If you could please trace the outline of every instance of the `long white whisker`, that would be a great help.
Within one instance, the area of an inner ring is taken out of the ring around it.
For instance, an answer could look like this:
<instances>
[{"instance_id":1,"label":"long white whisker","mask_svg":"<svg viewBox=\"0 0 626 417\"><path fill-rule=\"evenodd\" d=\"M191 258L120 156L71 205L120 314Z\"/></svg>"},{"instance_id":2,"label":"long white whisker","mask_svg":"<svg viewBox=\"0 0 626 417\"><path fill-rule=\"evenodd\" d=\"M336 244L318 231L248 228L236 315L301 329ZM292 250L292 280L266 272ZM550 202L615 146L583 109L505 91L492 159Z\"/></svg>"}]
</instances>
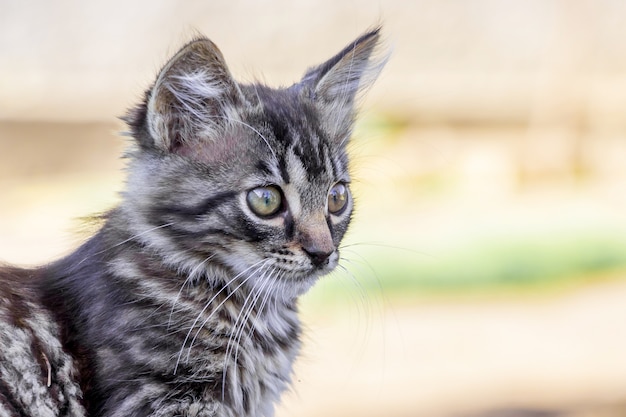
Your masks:
<instances>
[{"instance_id":1,"label":"long white whisker","mask_svg":"<svg viewBox=\"0 0 626 417\"><path fill-rule=\"evenodd\" d=\"M272 271L268 271L263 273L260 277L256 277L253 286L244 303L239 314L238 315L230 335L226 353L223 371L222 397L224 397L228 366L228 364L234 345L235 353L233 359L233 371L236 373L232 376L236 380L237 365L236 367L238 350L241 336L245 330L245 326L249 319L253 311L259 296L262 294L267 282L269 282L268 273ZM258 290L257 289L257 284L260 284ZM251 324L251 329L254 327Z\"/></svg>"},{"instance_id":2,"label":"long white whisker","mask_svg":"<svg viewBox=\"0 0 626 417\"><path fill-rule=\"evenodd\" d=\"M279 287L284 287L285 281L280 280L280 276L279 272L275 271L269 271L277 273L274 278L271 273L265 280L265 283L261 289L260 287L259 294L263 294L263 299L262 297L261 304L257 311L257 316L261 316L269 299L272 298L274 299L275 309L277 308L276 303L277 298L272 296L272 292L267 290L272 282L278 282ZM238 355L242 333L237 337L235 353L234 358L234 363L237 364ZM254 326L251 325L246 336L249 339L255 330ZM276 292L280 294L284 294L283 288L279 288ZM242 326L242 331L244 330Z\"/></svg>"},{"instance_id":3,"label":"long white whisker","mask_svg":"<svg viewBox=\"0 0 626 417\"><path fill-rule=\"evenodd\" d=\"M338 265L338 268L344 272L345 272L349 282L358 290L358 299L351 291L350 294L352 298L353 298L358 311L362 310L365 317L370 317L373 310L369 299L366 290L351 271L343 265ZM343 261L349 262L350 261L344 258ZM366 322L366 329L368 326Z\"/></svg>"},{"instance_id":4,"label":"long white whisker","mask_svg":"<svg viewBox=\"0 0 626 417\"><path fill-rule=\"evenodd\" d=\"M343 249L350 248L358 246L366 246L383 248L409 252L412 254L416 254L428 257L434 256L433 255L410 248L382 243L378 242L355 242L353 243L345 244L340 246L339 249Z\"/></svg>"},{"instance_id":5,"label":"long white whisker","mask_svg":"<svg viewBox=\"0 0 626 417\"><path fill-rule=\"evenodd\" d=\"M265 291L265 294L261 304L259 307L258 314L262 314L264 310L268 300L271 298L272 292L268 291ZM280 279L280 275L279 272L275 271L276 275L273 279L274 281L279 283L278 284L279 286L283 286L284 282ZM284 291L277 290L279 294L284 294Z\"/></svg>"},{"instance_id":6,"label":"long white whisker","mask_svg":"<svg viewBox=\"0 0 626 417\"><path fill-rule=\"evenodd\" d=\"M237 119L229 118L225 116L216 116L227 120L230 122L233 122L238 123L248 128L258 135L265 143L272 154L273 157L275 161L279 161L278 160L277 156L266 137L262 134L259 131L249 124Z\"/></svg>"},{"instance_id":7,"label":"long white whisker","mask_svg":"<svg viewBox=\"0 0 626 417\"><path fill-rule=\"evenodd\" d=\"M375 304L378 308L381 316L391 313L393 320L396 324L400 328L398 319L393 305L388 298L384 290L383 284L376 271L364 256L357 252L350 250L350 252L361 259L348 259L343 256L342 260L353 265L358 264L366 267L374 278L378 288L380 298L376 298L377 302ZM383 351L383 361L384 361L386 349L385 334L383 331L382 349ZM380 369L384 374L385 370L384 366ZM384 380L384 375L380 378ZM344 266L343 270L347 270Z\"/></svg>"},{"instance_id":8,"label":"long white whisker","mask_svg":"<svg viewBox=\"0 0 626 417\"><path fill-rule=\"evenodd\" d=\"M347 250L352 254L358 257L360 259L349 259L343 256L342 260L354 266L357 261L361 265L365 266L369 271L374 279L375 284L376 282L377 289L382 296L384 296L384 290L383 285L376 271L372 266L366 259L364 256L357 252L352 250Z\"/></svg>"},{"instance_id":9,"label":"long white whisker","mask_svg":"<svg viewBox=\"0 0 626 417\"><path fill-rule=\"evenodd\" d=\"M229 287L228 286L239 278L249 270L266 261L267 260L261 260L250 266L238 274L230 280L218 291L210 299L196 317L189 330L184 340L177 358L176 364L174 370L174 374L176 373L185 347L189 338L200 318L218 296ZM200 326L200 330L212 316L226 301L230 297L226 297ZM235 288L235 291L243 285L246 280L245 280ZM234 294L234 290L231 294Z\"/></svg>"},{"instance_id":10,"label":"long white whisker","mask_svg":"<svg viewBox=\"0 0 626 417\"><path fill-rule=\"evenodd\" d=\"M138 237L140 237L155 230L171 226L175 223L172 222L153 227L144 231L134 235L122 241L104 249L95 253L95 254L86 257L79 262L76 266L82 265L81 264L94 256L104 253L110 250L120 246Z\"/></svg>"},{"instance_id":11,"label":"long white whisker","mask_svg":"<svg viewBox=\"0 0 626 417\"><path fill-rule=\"evenodd\" d=\"M236 337L235 344L235 351L234 360L236 364L238 354L239 344L245 329L245 323L249 320L252 313L258 301L262 295L264 300L270 293L267 288L271 286L272 278L272 272L271 270L260 278L261 284L250 306L246 315L243 320L238 333ZM254 330L254 326L251 324L248 335L251 335ZM261 306L257 311L257 317L261 314L262 310Z\"/></svg>"},{"instance_id":12,"label":"long white whisker","mask_svg":"<svg viewBox=\"0 0 626 417\"><path fill-rule=\"evenodd\" d=\"M214 310L200 325L193 338L190 343L186 360L188 361L191 353L191 350L195 342L201 331L209 320L219 311L220 307L226 303L237 291L240 288L245 284L253 277L255 273L262 269L269 260L262 260L252 265L255 266L259 264L259 263L263 263L260 267L255 270L255 272L244 278L241 283L236 286L229 295L216 306ZM236 278L240 276L245 272L250 269L250 267L240 273L237 277L229 281L229 283L220 290L216 295L223 291L226 287L228 285L233 282ZM214 300L215 296L211 299Z\"/></svg>"},{"instance_id":13,"label":"long white whisker","mask_svg":"<svg viewBox=\"0 0 626 417\"><path fill-rule=\"evenodd\" d=\"M212 254L204 259L204 260L192 269L183 283L177 295L172 304L168 321L167 329L169 330L171 323L172 317L175 310L175 307L178 301L181 296L185 286L193 279L196 272L207 262L213 258L217 254Z\"/></svg>"}]
</instances>

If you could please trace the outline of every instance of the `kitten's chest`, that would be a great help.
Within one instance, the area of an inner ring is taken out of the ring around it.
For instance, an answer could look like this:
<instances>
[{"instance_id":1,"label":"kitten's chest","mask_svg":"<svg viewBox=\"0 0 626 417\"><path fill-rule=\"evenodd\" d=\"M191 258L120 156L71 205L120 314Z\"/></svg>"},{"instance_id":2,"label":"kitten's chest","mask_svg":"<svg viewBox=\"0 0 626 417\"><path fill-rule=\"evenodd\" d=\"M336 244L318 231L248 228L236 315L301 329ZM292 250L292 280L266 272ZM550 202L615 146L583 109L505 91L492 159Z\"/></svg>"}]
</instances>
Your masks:
<instances>
[{"instance_id":1,"label":"kitten's chest","mask_svg":"<svg viewBox=\"0 0 626 417\"><path fill-rule=\"evenodd\" d=\"M292 366L300 347L300 327L295 307L271 302L255 303L240 297L204 296L204 301L197 302L179 294L170 304L163 298L140 304L156 306L152 311L133 308L120 315L121 320L132 319L125 324L127 331L116 333L124 336L108 346L120 346L119 352L101 351L101 364L106 363L110 370L112 361L119 361L115 367L122 374L134 369L150 370L150 381L160 380L164 383L155 388L152 402L163 410L155 410L154 415L171 415L170 407L174 407L175 415L206 416L268 417L273 415L274 405L291 382ZM119 381L119 374L111 376ZM127 375L129 380L137 376ZM164 397L173 401L163 401Z\"/></svg>"},{"instance_id":2,"label":"kitten's chest","mask_svg":"<svg viewBox=\"0 0 626 417\"><path fill-rule=\"evenodd\" d=\"M292 366L300 347L299 335L300 329L295 311L281 310L272 310L249 314L243 309L238 312L237 317L230 316L230 320L226 319L228 313L222 313L221 318L214 326L203 330L203 334L195 366L202 368L222 380L217 383L219 399L224 404L225 415L259 417L273 415L274 405L291 381ZM211 353L211 347L220 346Z\"/></svg>"}]
</instances>

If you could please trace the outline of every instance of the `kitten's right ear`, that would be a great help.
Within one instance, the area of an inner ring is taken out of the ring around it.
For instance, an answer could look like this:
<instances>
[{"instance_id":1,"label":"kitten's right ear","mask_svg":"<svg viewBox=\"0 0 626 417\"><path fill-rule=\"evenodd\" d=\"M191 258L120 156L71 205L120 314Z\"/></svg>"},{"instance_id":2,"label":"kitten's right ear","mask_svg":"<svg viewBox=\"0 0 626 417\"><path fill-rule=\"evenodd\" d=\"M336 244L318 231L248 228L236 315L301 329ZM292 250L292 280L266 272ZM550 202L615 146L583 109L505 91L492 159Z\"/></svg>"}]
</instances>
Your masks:
<instances>
[{"instance_id":1,"label":"kitten's right ear","mask_svg":"<svg viewBox=\"0 0 626 417\"><path fill-rule=\"evenodd\" d=\"M307 71L300 84L307 88L311 99L315 102L321 113L326 130L334 136L341 138L349 137L352 127L356 110L355 107L358 95L366 91L374 82L387 61L389 54L380 52L380 27L362 35L329 60L322 64Z\"/></svg>"},{"instance_id":2,"label":"kitten's right ear","mask_svg":"<svg viewBox=\"0 0 626 417\"><path fill-rule=\"evenodd\" d=\"M142 148L155 149L167 152L175 152L195 141L215 138L228 122L229 118L234 117L233 108L243 100L241 91L229 72L222 54L215 44L206 38L199 38L185 45L161 70L154 85L147 93L143 104L129 113L124 120L128 123L136 140Z\"/></svg>"}]
</instances>

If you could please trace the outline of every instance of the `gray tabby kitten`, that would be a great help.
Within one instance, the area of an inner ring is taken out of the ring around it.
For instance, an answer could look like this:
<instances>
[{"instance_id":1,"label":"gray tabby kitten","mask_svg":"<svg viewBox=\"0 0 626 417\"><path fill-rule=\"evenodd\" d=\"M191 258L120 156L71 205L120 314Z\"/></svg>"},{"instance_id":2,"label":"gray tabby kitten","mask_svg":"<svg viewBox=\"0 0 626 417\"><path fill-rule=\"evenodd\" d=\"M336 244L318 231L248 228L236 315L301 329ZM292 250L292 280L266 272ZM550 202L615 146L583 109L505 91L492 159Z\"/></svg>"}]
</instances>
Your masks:
<instances>
[{"instance_id":1,"label":"gray tabby kitten","mask_svg":"<svg viewBox=\"0 0 626 417\"><path fill-rule=\"evenodd\" d=\"M274 89L261 85L242 85L233 80L218 48L204 37L188 43L165 65L142 103L126 117L135 145L129 153L128 179L121 205L106 214L102 228L70 256L32 271L8 266L0 270L0 417L107 416L273 416L275 402L291 381L292 364L300 346L296 299L339 263L338 246L348 226L353 207L346 149L354 122L356 96L374 81L385 61L373 59L380 38L378 28L358 38L330 60L307 71L302 80L291 87Z\"/></svg>"}]
</instances>

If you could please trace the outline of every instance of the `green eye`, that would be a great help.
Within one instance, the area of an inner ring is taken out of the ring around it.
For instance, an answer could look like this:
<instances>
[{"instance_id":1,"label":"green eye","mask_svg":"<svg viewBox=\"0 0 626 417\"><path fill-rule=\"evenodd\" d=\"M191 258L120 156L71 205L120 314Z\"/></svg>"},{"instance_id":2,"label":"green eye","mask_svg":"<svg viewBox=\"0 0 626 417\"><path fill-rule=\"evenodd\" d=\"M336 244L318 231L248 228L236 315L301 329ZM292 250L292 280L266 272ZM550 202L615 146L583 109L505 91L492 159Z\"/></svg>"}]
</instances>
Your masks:
<instances>
[{"instance_id":1,"label":"green eye","mask_svg":"<svg viewBox=\"0 0 626 417\"><path fill-rule=\"evenodd\" d=\"M328 196L328 209L330 213L338 215L346 208L348 200L349 193L348 189L346 185L342 183L336 183L330 190Z\"/></svg>"},{"instance_id":2,"label":"green eye","mask_svg":"<svg viewBox=\"0 0 626 417\"><path fill-rule=\"evenodd\" d=\"M247 195L247 203L251 210L257 215L261 217L267 217L276 214L282 206L282 196L280 190L274 186L268 186L264 187L260 187L250 190Z\"/></svg>"}]
</instances>

